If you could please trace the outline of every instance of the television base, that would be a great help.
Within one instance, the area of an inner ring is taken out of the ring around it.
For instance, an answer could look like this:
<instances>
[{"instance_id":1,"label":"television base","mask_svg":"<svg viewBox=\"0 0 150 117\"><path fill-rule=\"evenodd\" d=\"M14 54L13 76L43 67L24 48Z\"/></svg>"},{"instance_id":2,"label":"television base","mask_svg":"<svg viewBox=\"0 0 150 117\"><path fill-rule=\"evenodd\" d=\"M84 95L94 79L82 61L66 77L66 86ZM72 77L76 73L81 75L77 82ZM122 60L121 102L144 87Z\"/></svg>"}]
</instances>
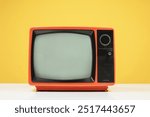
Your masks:
<instances>
[{"instance_id":1,"label":"television base","mask_svg":"<svg viewBox=\"0 0 150 117\"><path fill-rule=\"evenodd\" d=\"M39 91L107 91L108 87L109 86L36 86L36 90Z\"/></svg>"}]
</instances>

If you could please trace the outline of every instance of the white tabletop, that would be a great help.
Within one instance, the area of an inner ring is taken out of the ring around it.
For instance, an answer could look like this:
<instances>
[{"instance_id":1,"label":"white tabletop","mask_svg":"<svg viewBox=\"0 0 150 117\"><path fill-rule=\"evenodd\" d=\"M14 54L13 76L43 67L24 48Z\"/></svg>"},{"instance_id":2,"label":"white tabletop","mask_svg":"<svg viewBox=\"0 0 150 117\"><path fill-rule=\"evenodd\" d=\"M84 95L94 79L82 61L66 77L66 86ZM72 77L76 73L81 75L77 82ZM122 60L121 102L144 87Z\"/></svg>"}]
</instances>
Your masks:
<instances>
[{"instance_id":1,"label":"white tabletop","mask_svg":"<svg viewBox=\"0 0 150 117\"><path fill-rule=\"evenodd\" d=\"M60 99L67 100L121 100L119 99L125 100L132 99L130 100L146 99L150 100L150 84L117 84L113 86L109 87L109 91L107 92L55 92L57 91L53 92L48 91L44 92L36 92L35 87L31 86L27 84L0 84L0 99L21 100L27 99L36 100L44 100L42 99L51 100L62 100Z\"/></svg>"}]
</instances>

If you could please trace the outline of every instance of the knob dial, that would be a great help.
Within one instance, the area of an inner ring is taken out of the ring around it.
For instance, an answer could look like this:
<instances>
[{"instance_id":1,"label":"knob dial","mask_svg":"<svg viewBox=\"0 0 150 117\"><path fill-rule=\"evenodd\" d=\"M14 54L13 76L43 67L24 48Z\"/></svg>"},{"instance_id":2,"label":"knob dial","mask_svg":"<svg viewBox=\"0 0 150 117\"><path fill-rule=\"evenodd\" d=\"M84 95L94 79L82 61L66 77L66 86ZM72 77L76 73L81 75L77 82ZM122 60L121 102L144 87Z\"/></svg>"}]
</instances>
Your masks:
<instances>
[{"instance_id":1,"label":"knob dial","mask_svg":"<svg viewBox=\"0 0 150 117\"><path fill-rule=\"evenodd\" d=\"M107 34L102 34L99 39L100 44L104 46L108 46L111 42L111 37Z\"/></svg>"}]
</instances>

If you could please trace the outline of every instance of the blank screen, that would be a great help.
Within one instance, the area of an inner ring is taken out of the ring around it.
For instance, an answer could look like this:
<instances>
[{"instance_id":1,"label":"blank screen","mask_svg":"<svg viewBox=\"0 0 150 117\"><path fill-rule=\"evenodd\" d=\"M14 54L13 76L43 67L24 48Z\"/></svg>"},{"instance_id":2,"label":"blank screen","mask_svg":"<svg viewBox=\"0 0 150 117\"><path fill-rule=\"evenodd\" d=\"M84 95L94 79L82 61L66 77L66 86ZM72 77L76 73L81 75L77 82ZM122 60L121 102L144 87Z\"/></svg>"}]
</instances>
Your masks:
<instances>
[{"instance_id":1,"label":"blank screen","mask_svg":"<svg viewBox=\"0 0 150 117\"><path fill-rule=\"evenodd\" d=\"M90 36L81 34L71 33L52 33L50 34L44 34L36 36L34 43L33 56L33 65L34 69L35 77L44 79L57 80L77 80L81 79L90 78L91 77L92 63L92 49Z\"/></svg>"}]
</instances>

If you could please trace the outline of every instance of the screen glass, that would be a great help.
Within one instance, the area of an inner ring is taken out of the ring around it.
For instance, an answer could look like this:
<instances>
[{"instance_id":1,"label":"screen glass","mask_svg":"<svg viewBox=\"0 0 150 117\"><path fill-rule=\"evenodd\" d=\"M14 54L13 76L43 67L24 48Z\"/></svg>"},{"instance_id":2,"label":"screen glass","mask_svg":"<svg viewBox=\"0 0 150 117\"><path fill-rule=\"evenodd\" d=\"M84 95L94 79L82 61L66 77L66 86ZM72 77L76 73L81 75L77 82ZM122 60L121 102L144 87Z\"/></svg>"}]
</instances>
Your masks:
<instances>
[{"instance_id":1,"label":"screen glass","mask_svg":"<svg viewBox=\"0 0 150 117\"><path fill-rule=\"evenodd\" d=\"M73 33L49 33L47 34L37 35L35 38L33 49L33 61L34 73L36 78L46 79L53 80L73 80L86 79L91 77L92 67L92 48L90 36L81 34Z\"/></svg>"}]
</instances>

